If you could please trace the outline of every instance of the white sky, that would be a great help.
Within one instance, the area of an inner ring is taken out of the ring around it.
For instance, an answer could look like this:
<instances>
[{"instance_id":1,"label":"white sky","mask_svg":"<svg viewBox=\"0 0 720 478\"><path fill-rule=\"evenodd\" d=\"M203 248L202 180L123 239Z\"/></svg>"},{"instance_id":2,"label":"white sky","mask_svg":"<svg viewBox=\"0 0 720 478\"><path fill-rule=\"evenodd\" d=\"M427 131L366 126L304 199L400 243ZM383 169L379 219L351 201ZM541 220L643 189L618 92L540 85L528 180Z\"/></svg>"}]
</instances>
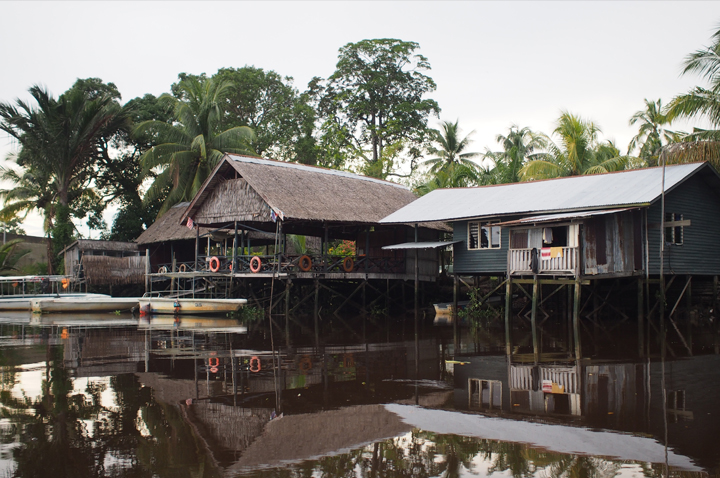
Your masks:
<instances>
[{"instance_id":1,"label":"white sky","mask_svg":"<svg viewBox=\"0 0 720 478\"><path fill-rule=\"evenodd\" d=\"M472 151L496 150L495 134L506 133L512 123L550 134L562 109L597 122L604 134L624 150L635 132L627 123L632 114L643 107L643 99L663 99L663 103L701 82L694 76L679 77L684 56L710 43L710 37L720 25L720 2L583 2L493 2L489 1L399 2L189 2L23 2L1 1L0 53L3 62L0 101L28 98L27 89L35 83L45 85L55 96L64 92L77 78L98 77L117 85L125 101L149 92L157 96L167 91L179 72L214 74L219 68L252 65L294 77L297 89L304 90L312 76L328 77L334 70L338 49L347 43L372 38L397 38L418 43L433 67L429 74L439 86L432 96L442 108L440 120L459 120L465 134L476 129ZM36 218L24 224L28 234L42 235L41 223ZM13 147L6 136L0 136L0 156L4 158Z\"/></svg>"}]
</instances>

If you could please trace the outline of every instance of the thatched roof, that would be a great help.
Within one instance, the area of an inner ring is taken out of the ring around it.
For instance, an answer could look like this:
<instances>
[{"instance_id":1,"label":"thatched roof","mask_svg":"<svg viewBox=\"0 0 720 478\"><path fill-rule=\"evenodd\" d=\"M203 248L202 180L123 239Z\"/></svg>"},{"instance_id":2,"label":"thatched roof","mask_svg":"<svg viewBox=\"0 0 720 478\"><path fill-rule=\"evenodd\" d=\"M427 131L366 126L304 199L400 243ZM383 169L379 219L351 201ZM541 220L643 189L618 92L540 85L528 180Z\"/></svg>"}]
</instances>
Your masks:
<instances>
[{"instance_id":1,"label":"thatched roof","mask_svg":"<svg viewBox=\"0 0 720 478\"><path fill-rule=\"evenodd\" d=\"M136 240L139 245L171 241L190 240L194 240L196 235L196 230L186 227L186 218L181 223L181 218L189 205L189 202L181 202L172 207L141 234ZM199 233L200 237L204 237L209 234L214 240L221 241L225 238L230 238L234 235L234 230L217 230L207 227L199 227ZM274 242L274 235L266 233L251 231L249 235L254 244L258 245L266 241L270 243Z\"/></svg>"},{"instance_id":2,"label":"thatched roof","mask_svg":"<svg viewBox=\"0 0 720 478\"><path fill-rule=\"evenodd\" d=\"M271 211L280 216L286 221L308 221L333 223L376 224L384 217L415 200L416 196L405 186L387 181L362 176L343 171L237 155L226 155L210 176L178 222L184 222L188 216L204 224L236 220L250 222L270 222Z\"/></svg>"},{"instance_id":3,"label":"thatched roof","mask_svg":"<svg viewBox=\"0 0 720 478\"><path fill-rule=\"evenodd\" d=\"M169 241L173 241L195 239L196 231L187 227L185 224L181 224L180 219L190 203L188 202L177 203L160 217L146 230L135 240L139 244L146 244ZM203 235L211 231L210 228L201 227L199 233Z\"/></svg>"},{"instance_id":4,"label":"thatched roof","mask_svg":"<svg viewBox=\"0 0 720 478\"><path fill-rule=\"evenodd\" d=\"M62 250L59 254L62 254L71 249L77 247L82 251L109 251L132 252L139 250L136 244L131 242L111 241L87 239L81 239L75 241Z\"/></svg>"}]
</instances>

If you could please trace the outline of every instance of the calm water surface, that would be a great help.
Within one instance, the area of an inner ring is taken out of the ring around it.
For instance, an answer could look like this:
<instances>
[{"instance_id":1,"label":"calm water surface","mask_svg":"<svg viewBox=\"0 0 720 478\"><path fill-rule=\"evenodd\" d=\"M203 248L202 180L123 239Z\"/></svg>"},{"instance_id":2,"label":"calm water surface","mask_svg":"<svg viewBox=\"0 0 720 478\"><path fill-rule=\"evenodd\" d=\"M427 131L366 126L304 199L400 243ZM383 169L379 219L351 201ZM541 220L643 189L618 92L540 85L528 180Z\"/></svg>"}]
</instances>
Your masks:
<instances>
[{"instance_id":1,"label":"calm water surface","mask_svg":"<svg viewBox=\"0 0 720 478\"><path fill-rule=\"evenodd\" d=\"M528 352L529 335L521 326L514 333L513 357L505 356L504 329L463 330L456 349L450 329L422 323L417 343L411 318L326 319L317 344L313 332L297 325L288 348L279 327L271 339L269 330L255 324L246 333L237 321L226 319L139 319L121 316L37 316L4 314L0 321L1 404L0 477L97 477L346 476L350 477L433 476L587 477L720 476L720 365L717 330L688 331L692 357L676 339L667 344L664 361L660 343L651 336L644 338L650 353L641 355L632 329L586 331L582 347L588 358L574 360L564 339L568 330L549 331L540 337L543 353L537 365Z\"/></svg>"}]
</instances>

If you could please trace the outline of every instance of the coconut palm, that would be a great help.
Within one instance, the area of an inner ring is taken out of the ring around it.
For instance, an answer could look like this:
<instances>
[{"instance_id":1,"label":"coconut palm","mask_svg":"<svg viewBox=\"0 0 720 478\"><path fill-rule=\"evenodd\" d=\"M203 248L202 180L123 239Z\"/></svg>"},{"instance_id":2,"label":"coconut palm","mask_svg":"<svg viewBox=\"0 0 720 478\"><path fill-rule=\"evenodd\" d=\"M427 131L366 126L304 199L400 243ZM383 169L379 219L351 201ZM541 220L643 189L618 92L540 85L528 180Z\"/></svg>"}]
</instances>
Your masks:
<instances>
[{"instance_id":1,"label":"coconut palm","mask_svg":"<svg viewBox=\"0 0 720 478\"><path fill-rule=\"evenodd\" d=\"M434 146L430 148L430 153L438 156L427 160L422 163L430 166L430 173L436 173L445 169L454 164L462 164L469 168L478 167L470 158L479 156L479 153L469 152L464 152L471 142L470 138L474 132L473 131L463 138L460 137L460 129L457 121L454 123L447 121L441 123L442 131L436 130L430 130L433 140L439 147Z\"/></svg>"},{"instance_id":2,"label":"coconut palm","mask_svg":"<svg viewBox=\"0 0 720 478\"><path fill-rule=\"evenodd\" d=\"M520 172L527 161L538 157L537 151L546 147L547 142L544 136L533 132L527 127L520 128L516 125L511 125L507 136L500 134L496 135L496 141L503 146L503 151L495 152L487 151L483 157L493 162L494 166L486 177L485 184L498 184L520 182Z\"/></svg>"},{"instance_id":3,"label":"coconut palm","mask_svg":"<svg viewBox=\"0 0 720 478\"><path fill-rule=\"evenodd\" d=\"M489 174L488 171L482 169L477 166L470 166L455 163L449 165L435 173L428 181L415 187L415 193L419 195L424 195L436 189L474 186L481 182L481 177L485 174Z\"/></svg>"},{"instance_id":4,"label":"coconut palm","mask_svg":"<svg viewBox=\"0 0 720 478\"><path fill-rule=\"evenodd\" d=\"M626 156L620 156L619 151L611 141L599 142L598 135L601 131L593 122L585 120L568 112L563 112L558 121L554 134L560 142L555 143L548 138L547 151L544 159L536 159L528 162L521 170L521 176L524 181L530 180L545 179L567 176L604 173L624 169L628 159Z\"/></svg>"},{"instance_id":5,"label":"coconut palm","mask_svg":"<svg viewBox=\"0 0 720 478\"><path fill-rule=\"evenodd\" d=\"M52 228L55 208L54 203L57 189L50 183L48 176L41 171L33 171L27 170L20 172L16 170L0 166L0 180L13 184L13 188L0 190L0 199L4 201L4 206L0 211L0 218L6 218L19 216L23 219L32 211L36 211L42 215L44 220L43 225L44 230L47 234ZM48 275L53 273L52 265L54 257L52 239L48 237L47 253Z\"/></svg>"},{"instance_id":6,"label":"coconut palm","mask_svg":"<svg viewBox=\"0 0 720 478\"><path fill-rule=\"evenodd\" d=\"M636 112L629 121L629 126L639 125L638 133L632 139L628 147L628 154L637 148L639 151L638 157L643 160L647 166L656 166L658 161L658 156L663 145L663 138L666 143L670 141L672 132L664 130L663 126L668 123L667 117L663 112L661 100L652 101L645 99L645 109Z\"/></svg>"},{"instance_id":7,"label":"coconut palm","mask_svg":"<svg viewBox=\"0 0 720 478\"><path fill-rule=\"evenodd\" d=\"M140 123L134 130L134 135L148 135L155 138L155 145L142 155L140 159L145 175L160 169L144 198L145 202L150 202L162 197L167 188L171 188L158 215L161 215L177 202L192 200L209 174L225 153L254 154L250 145L254 135L248 126L235 127L219 133L218 128L221 120L222 104L230 92L231 84L201 77L185 77L177 85L178 98L165 94L159 99L174 109L175 125L153 120Z\"/></svg>"},{"instance_id":8,"label":"coconut palm","mask_svg":"<svg viewBox=\"0 0 720 478\"><path fill-rule=\"evenodd\" d=\"M678 119L706 118L710 123L712 128L706 129L695 128L693 132L685 135L680 139L684 143L676 145L668 145L664 150L666 161L671 163L701 161L707 160L714 164L717 169L720 165L720 28L712 37L713 42L710 46L692 53L686 57L682 74L695 73L708 82L708 87L697 86L686 93L675 97L667 107L666 117L669 122Z\"/></svg>"}]
</instances>

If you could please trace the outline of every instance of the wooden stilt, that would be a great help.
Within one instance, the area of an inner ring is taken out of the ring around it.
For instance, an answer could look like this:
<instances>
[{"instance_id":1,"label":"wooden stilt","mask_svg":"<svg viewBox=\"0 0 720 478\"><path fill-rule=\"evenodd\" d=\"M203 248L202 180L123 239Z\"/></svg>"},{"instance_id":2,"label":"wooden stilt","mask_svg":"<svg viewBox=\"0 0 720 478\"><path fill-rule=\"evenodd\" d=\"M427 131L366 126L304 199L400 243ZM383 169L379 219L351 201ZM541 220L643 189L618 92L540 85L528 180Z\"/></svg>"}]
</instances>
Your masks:
<instances>
[{"instance_id":1,"label":"wooden stilt","mask_svg":"<svg viewBox=\"0 0 720 478\"><path fill-rule=\"evenodd\" d=\"M453 310L452 314L453 328L453 336L454 354L458 354L458 294L459 284L458 277L455 273L453 276Z\"/></svg>"},{"instance_id":2,"label":"wooden stilt","mask_svg":"<svg viewBox=\"0 0 720 478\"><path fill-rule=\"evenodd\" d=\"M290 314L289 310L290 308L290 295L291 281L287 279L286 283L285 296L285 327L286 345L289 349L290 345L290 318L289 320Z\"/></svg>"},{"instance_id":3,"label":"wooden stilt","mask_svg":"<svg viewBox=\"0 0 720 478\"><path fill-rule=\"evenodd\" d=\"M578 361L582 358L581 347L580 332L579 325L580 327L579 319L580 313L581 291L581 283L576 280L575 287L573 305L573 327L575 351L575 357Z\"/></svg>"},{"instance_id":4,"label":"wooden stilt","mask_svg":"<svg viewBox=\"0 0 720 478\"><path fill-rule=\"evenodd\" d=\"M645 317L644 319L645 305L644 296L645 282L643 278L639 278L637 285L638 288L637 293L637 304L638 326L638 349L639 357L643 357L645 348L644 343L644 325Z\"/></svg>"},{"instance_id":5,"label":"wooden stilt","mask_svg":"<svg viewBox=\"0 0 720 478\"><path fill-rule=\"evenodd\" d=\"M315 341L316 348L319 348L319 280L315 278L314 283L314 310L313 317L314 321Z\"/></svg>"},{"instance_id":6,"label":"wooden stilt","mask_svg":"<svg viewBox=\"0 0 720 478\"><path fill-rule=\"evenodd\" d=\"M687 342L690 350L692 351L692 311L692 278L690 275L688 278L688 287L686 293L686 312L685 316L686 320L686 326Z\"/></svg>"},{"instance_id":7,"label":"wooden stilt","mask_svg":"<svg viewBox=\"0 0 720 478\"><path fill-rule=\"evenodd\" d=\"M534 276L532 299L531 320L533 351L534 359L535 363L539 363L539 352L537 332L536 322L537 308L539 289L539 285L537 279L537 275Z\"/></svg>"},{"instance_id":8,"label":"wooden stilt","mask_svg":"<svg viewBox=\"0 0 720 478\"><path fill-rule=\"evenodd\" d=\"M505 310L505 330L506 350L506 354L509 358L512 354L511 331L512 303L512 279L508 274L506 285Z\"/></svg>"}]
</instances>

